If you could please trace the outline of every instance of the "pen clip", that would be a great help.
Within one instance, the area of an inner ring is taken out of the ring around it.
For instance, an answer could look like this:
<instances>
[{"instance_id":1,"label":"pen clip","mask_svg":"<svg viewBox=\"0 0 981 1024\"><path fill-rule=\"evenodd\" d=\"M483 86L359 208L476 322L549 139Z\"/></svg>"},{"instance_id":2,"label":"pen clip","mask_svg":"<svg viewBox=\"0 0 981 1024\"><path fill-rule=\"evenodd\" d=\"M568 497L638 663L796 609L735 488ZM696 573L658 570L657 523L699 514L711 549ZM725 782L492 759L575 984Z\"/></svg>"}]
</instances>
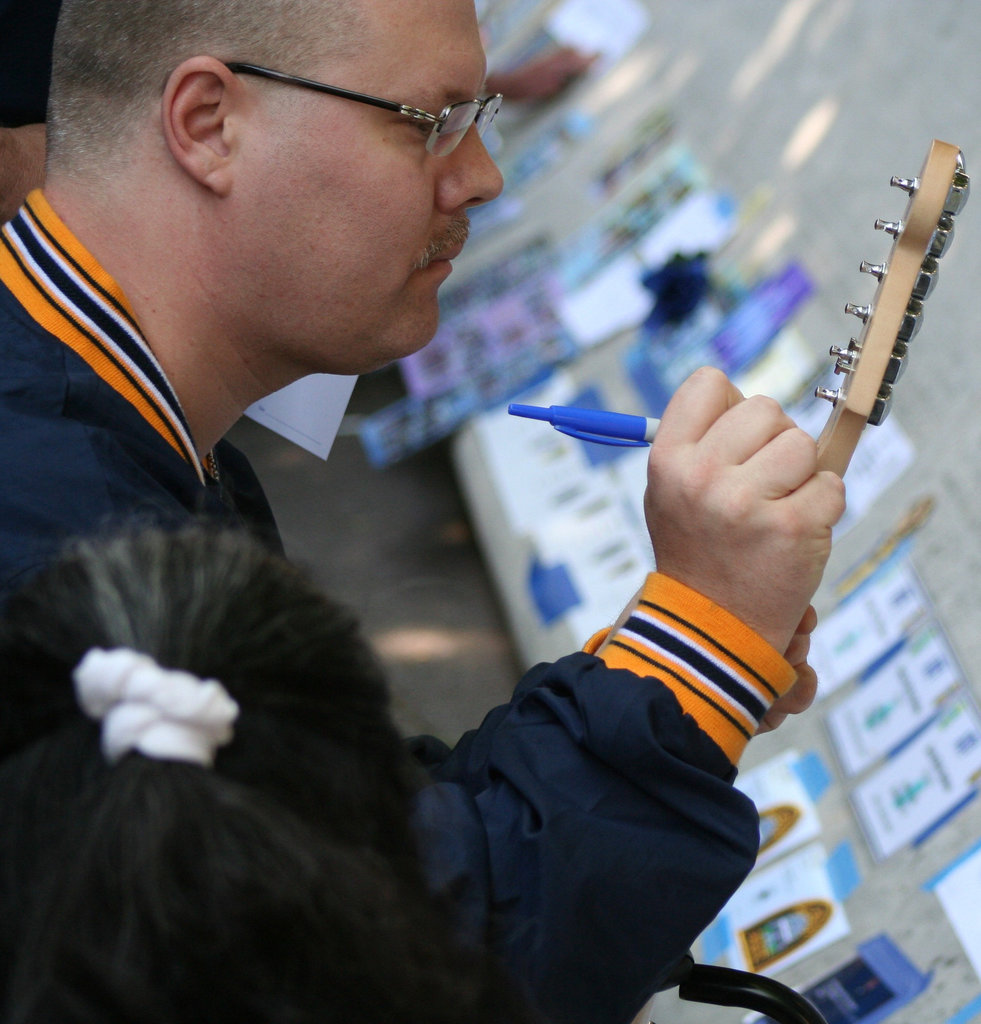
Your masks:
<instances>
[{"instance_id":1,"label":"pen clip","mask_svg":"<svg viewBox=\"0 0 981 1024\"><path fill-rule=\"evenodd\" d=\"M601 435L591 433L574 428L555 424L554 429L571 437L581 440L610 446L627 447L647 447L649 442L642 440L632 440Z\"/></svg>"}]
</instances>

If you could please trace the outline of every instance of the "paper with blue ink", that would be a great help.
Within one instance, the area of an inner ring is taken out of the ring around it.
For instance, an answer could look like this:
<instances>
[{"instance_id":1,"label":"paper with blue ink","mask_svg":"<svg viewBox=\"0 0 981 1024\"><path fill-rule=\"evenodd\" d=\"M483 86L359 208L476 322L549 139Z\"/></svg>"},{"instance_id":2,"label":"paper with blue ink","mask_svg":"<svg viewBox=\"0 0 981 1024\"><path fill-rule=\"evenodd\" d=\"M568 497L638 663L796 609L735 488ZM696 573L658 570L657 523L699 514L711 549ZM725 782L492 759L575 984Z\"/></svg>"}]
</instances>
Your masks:
<instances>
[{"instance_id":1,"label":"paper with blue ink","mask_svg":"<svg viewBox=\"0 0 981 1024\"><path fill-rule=\"evenodd\" d=\"M812 636L808 660L819 679L818 697L826 697L847 682L854 680L886 656L902 641L913 626L928 615L930 607L928 599L909 559L885 564L850 597L822 617Z\"/></svg>"},{"instance_id":2,"label":"paper with blue ink","mask_svg":"<svg viewBox=\"0 0 981 1024\"><path fill-rule=\"evenodd\" d=\"M974 796L977 776L981 771L981 717L967 694L946 703L932 724L893 757L867 776L850 794L852 804L873 855L881 861L908 845L922 841Z\"/></svg>"},{"instance_id":3,"label":"paper with blue ink","mask_svg":"<svg viewBox=\"0 0 981 1024\"><path fill-rule=\"evenodd\" d=\"M922 624L910 637L907 643L826 714L825 722L845 777L856 776L893 751L926 725L938 713L941 703L966 681L943 631L935 621Z\"/></svg>"}]
</instances>

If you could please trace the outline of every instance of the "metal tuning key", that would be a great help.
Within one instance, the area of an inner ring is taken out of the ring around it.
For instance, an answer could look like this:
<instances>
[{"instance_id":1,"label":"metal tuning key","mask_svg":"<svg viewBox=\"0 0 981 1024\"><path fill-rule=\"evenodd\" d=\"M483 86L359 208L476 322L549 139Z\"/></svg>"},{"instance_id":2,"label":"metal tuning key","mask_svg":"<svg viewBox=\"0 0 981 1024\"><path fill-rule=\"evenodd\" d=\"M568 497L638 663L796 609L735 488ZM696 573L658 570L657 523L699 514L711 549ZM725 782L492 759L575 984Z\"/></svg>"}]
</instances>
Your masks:
<instances>
[{"instance_id":1,"label":"metal tuning key","mask_svg":"<svg viewBox=\"0 0 981 1024\"><path fill-rule=\"evenodd\" d=\"M880 388L873 403L872 408L867 420L870 425L880 425L886 418L890 410L892 391L891 384L883 383ZM834 408L843 397L842 388L835 389L822 386L817 386L814 392L815 397L821 399L829 401Z\"/></svg>"},{"instance_id":2,"label":"metal tuning key","mask_svg":"<svg viewBox=\"0 0 981 1024\"><path fill-rule=\"evenodd\" d=\"M829 353L835 360L834 372L838 374L850 372L856 364L862 347L856 339L852 337L847 348L842 348L836 345L831 346Z\"/></svg>"},{"instance_id":3,"label":"metal tuning key","mask_svg":"<svg viewBox=\"0 0 981 1024\"><path fill-rule=\"evenodd\" d=\"M968 200L970 189L970 179L964 168L963 156L959 155L957 162L957 166L944 207L944 212L953 216L957 215Z\"/></svg>"},{"instance_id":4,"label":"metal tuning key","mask_svg":"<svg viewBox=\"0 0 981 1024\"><path fill-rule=\"evenodd\" d=\"M954 230L954 224L953 217L947 213L943 213L940 218L936 229L931 238L927 254L939 258L945 254L953 238Z\"/></svg>"},{"instance_id":5,"label":"metal tuning key","mask_svg":"<svg viewBox=\"0 0 981 1024\"><path fill-rule=\"evenodd\" d=\"M906 178L899 176L892 176L890 180L890 185L903 191L911 196L917 191L920 186L920 181L918 177Z\"/></svg>"},{"instance_id":6,"label":"metal tuning key","mask_svg":"<svg viewBox=\"0 0 981 1024\"><path fill-rule=\"evenodd\" d=\"M887 270L887 263L872 263L866 260L862 260L859 268L860 272L869 274L881 282Z\"/></svg>"},{"instance_id":7,"label":"metal tuning key","mask_svg":"<svg viewBox=\"0 0 981 1024\"><path fill-rule=\"evenodd\" d=\"M920 187L920 178L901 178L898 174L894 174L888 181L895 188L901 188L907 196L912 196L915 190Z\"/></svg>"},{"instance_id":8,"label":"metal tuning key","mask_svg":"<svg viewBox=\"0 0 981 1024\"><path fill-rule=\"evenodd\" d=\"M911 290L912 297L921 300L925 300L934 288L938 279L939 262L936 257L928 255L923 261ZM863 259L859 268L860 272L871 275L881 282L888 270L888 265L884 262L874 263Z\"/></svg>"},{"instance_id":9,"label":"metal tuning key","mask_svg":"<svg viewBox=\"0 0 981 1024\"><path fill-rule=\"evenodd\" d=\"M906 366L906 356L908 352L908 345L902 341L897 341L888 359L883 372L883 380L885 384L891 385L897 382L901 376Z\"/></svg>"},{"instance_id":10,"label":"metal tuning key","mask_svg":"<svg viewBox=\"0 0 981 1024\"><path fill-rule=\"evenodd\" d=\"M912 298L922 301L926 299L932 291L938 281L939 263L937 257L928 254L921 265L911 289Z\"/></svg>"},{"instance_id":11,"label":"metal tuning key","mask_svg":"<svg viewBox=\"0 0 981 1024\"><path fill-rule=\"evenodd\" d=\"M860 305L850 302L845 304L844 310L846 314L854 315L864 323L866 323L873 312L873 308L871 304L864 305Z\"/></svg>"},{"instance_id":12,"label":"metal tuning key","mask_svg":"<svg viewBox=\"0 0 981 1024\"><path fill-rule=\"evenodd\" d=\"M891 385L883 383L879 390L868 418L868 424L873 426L880 425L887 417L891 409L892 389Z\"/></svg>"},{"instance_id":13,"label":"metal tuning key","mask_svg":"<svg viewBox=\"0 0 981 1024\"><path fill-rule=\"evenodd\" d=\"M919 300L911 298L901 319L899 328L896 335L896 342L907 343L913 339L922 325L923 302Z\"/></svg>"}]
</instances>

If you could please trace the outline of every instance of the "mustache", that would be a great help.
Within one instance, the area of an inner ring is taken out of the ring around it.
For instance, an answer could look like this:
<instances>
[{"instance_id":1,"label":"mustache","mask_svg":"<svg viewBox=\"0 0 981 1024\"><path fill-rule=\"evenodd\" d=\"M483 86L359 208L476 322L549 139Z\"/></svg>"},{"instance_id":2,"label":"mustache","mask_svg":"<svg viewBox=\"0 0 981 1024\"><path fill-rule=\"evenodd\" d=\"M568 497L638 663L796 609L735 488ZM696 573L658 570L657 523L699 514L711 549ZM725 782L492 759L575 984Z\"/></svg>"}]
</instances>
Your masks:
<instances>
[{"instance_id":1,"label":"mustache","mask_svg":"<svg viewBox=\"0 0 981 1024\"><path fill-rule=\"evenodd\" d=\"M416 269L424 269L443 252L466 242L470 231L470 220L465 214L454 219L444 233L429 244L426 249L416 261L414 267Z\"/></svg>"}]
</instances>

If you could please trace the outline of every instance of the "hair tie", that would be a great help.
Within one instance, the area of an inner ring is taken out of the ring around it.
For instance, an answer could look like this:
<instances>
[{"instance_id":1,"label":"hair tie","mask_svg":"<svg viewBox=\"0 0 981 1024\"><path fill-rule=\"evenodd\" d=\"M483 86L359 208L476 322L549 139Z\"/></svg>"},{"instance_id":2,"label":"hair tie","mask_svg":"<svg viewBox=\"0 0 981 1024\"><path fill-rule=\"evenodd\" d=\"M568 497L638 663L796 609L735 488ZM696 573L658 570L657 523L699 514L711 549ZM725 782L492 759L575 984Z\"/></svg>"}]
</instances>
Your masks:
<instances>
[{"instance_id":1,"label":"hair tie","mask_svg":"<svg viewBox=\"0 0 981 1024\"><path fill-rule=\"evenodd\" d=\"M79 705L89 717L102 723L102 749L108 761L113 764L132 749L154 759L182 761L212 766L217 748L233 739L232 725L240 709L219 681L200 679L189 672L164 668L148 655L126 648L108 650L93 648L86 653L72 673Z\"/></svg>"}]
</instances>

